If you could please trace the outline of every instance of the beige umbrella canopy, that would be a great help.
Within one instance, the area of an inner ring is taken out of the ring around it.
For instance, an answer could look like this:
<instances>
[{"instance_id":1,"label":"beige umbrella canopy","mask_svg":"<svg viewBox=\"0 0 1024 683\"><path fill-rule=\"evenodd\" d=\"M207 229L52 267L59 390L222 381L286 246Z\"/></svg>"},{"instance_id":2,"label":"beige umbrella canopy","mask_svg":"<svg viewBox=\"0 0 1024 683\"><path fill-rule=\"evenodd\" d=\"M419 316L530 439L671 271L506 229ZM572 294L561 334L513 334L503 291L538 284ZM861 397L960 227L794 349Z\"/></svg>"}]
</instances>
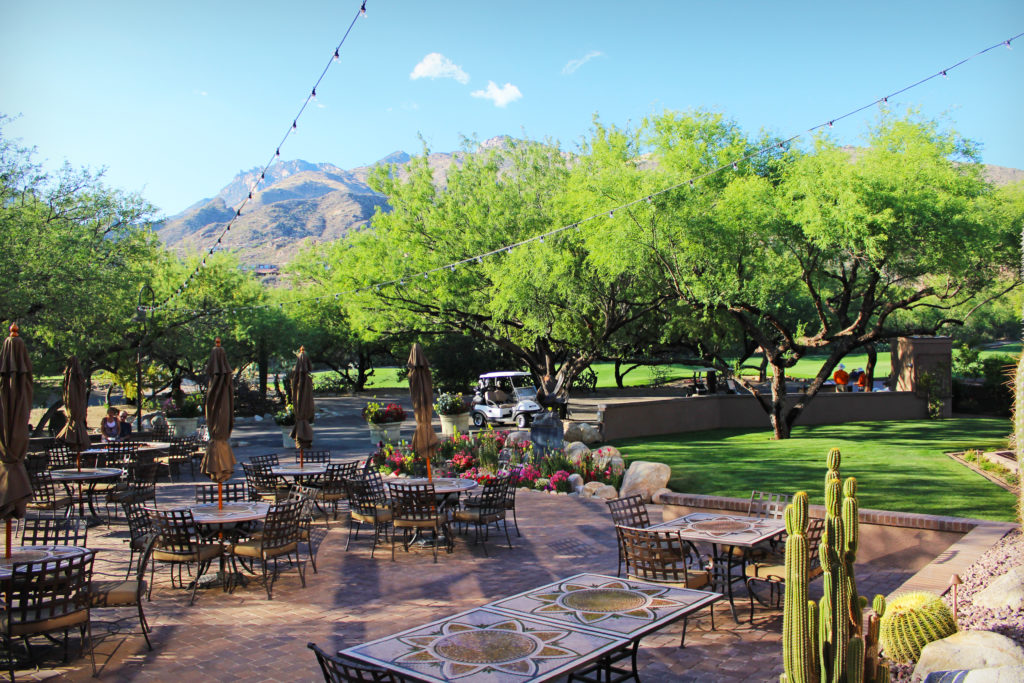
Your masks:
<instances>
[{"instance_id":1,"label":"beige umbrella canopy","mask_svg":"<svg viewBox=\"0 0 1024 683\"><path fill-rule=\"evenodd\" d=\"M24 465L29 439L28 423L30 418L33 389L32 367L24 342L18 335L18 327L15 323L10 329L10 336L4 340L0 354L0 517L7 520L7 543L9 555L10 533L10 519L24 517L26 504L32 495L32 488Z\"/></svg>"},{"instance_id":2,"label":"beige umbrella canopy","mask_svg":"<svg viewBox=\"0 0 1024 683\"><path fill-rule=\"evenodd\" d=\"M90 440L87 430L86 424L87 404L85 379L76 356L72 355L68 358L63 377L63 399L68 418L66 424L57 437L69 446L79 451L90 445Z\"/></svg>"},{"instance_id":3,"label":"beige umbrella canopy","mask_svg":"<svg viewBox=\"0 0 1024 683\"><path fill-rule=\"evenodd\" d=\"M430 460L440 442L432 427L433 391L430 367L420 343L415 343L412 347L408 362L408 378L416 422L416 428L412 441L412 446L415 452L426 460L428 476L431 479Z\"/></svg>"},{"instance_id":4,"label":"beige umbrella canopy","mask_svg":"<svg viewBox=\"0 0 1024 683\"><path fill-rule=\"evenodd\" d=\"M225 351L218 337L212 350L207 366L208 389L206 397L205 414L210 439L200 470L218 484L231 478L236 460L230 447L229 440L233 427L234 403L233 399L232 370L228 363Z\"/></svg>"},{"instance_id":5,"label":"beige umbrella canopy","mask_svg":"<svg viewBox=\"0 0 1024 683\"><path fill-rule=\"evenodd\" d=\"M315 406L313 398L312 370L310 360L303 347L301 346L292 378L292 390L296 423L290 433L290 437L295 440L297 448L301 450L311 448L313 439L313 430L311 425L315 414Z\"/></svg>"}]
</instances>

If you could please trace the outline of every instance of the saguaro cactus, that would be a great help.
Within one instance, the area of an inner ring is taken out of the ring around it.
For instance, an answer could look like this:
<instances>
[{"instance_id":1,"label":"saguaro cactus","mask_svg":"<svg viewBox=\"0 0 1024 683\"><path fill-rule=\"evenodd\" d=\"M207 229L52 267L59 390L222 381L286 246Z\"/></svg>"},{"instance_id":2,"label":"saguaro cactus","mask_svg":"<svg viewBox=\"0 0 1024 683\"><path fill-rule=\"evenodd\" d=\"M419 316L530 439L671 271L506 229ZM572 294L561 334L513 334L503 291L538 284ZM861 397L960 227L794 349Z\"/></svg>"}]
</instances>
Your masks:
<instances>
[{"instance_id":1,"label":"saguaro cactus","mask_svg":"<svg viewBox=\"0 0 1024 683\"><path fill-rule=\"evenodd\" d=\"M823 596L818 604L808 600L807 495L799 492L786 510L787 541L786 546L786 585L783 631L783 655L785 672L781 678L783 683L843 683L888 681L888 666L879 666L876 616L870 621L868 634L862 635L862 610L866 602L858 595L854 573L859 534L857 488L855 479L849 477L843 485L840 480L839 469L841 458L839 449L832 449L828 455L825 482L825 525L819 552L823 575ZM876 596L874 607L884 611L884 598Z\"/></svg>"}]
</instances>

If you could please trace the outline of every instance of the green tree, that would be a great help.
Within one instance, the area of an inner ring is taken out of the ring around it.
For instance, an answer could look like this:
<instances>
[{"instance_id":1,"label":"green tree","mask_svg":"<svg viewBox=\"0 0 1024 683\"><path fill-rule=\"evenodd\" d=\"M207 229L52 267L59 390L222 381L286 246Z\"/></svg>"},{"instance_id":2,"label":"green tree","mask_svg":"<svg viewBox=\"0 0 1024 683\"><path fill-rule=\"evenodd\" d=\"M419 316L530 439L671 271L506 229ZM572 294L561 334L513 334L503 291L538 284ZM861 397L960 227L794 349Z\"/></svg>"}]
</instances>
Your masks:
<instances>
[{"instance_id":1,"label":"green tree","mask_svg":"<svg viewBox=\"0 0 1024 683\"><path fill-rule=\"evenodd\" d=\"M645 258L661 266L664 283L680 300L710 316L728 316L762 349L773 371L771 397L756 395L769 415L776 438L783 438L843 357L851 351L900 336L936 334L963 321L975 306L1020 284L1013 270L1017 259L1018 226L1004 224L992 207L993 189L982 177L973 146L929 121L884 115L868 136L867 147L853 154L820 137L811 152L778 154L707 177L700 192L675 191L661 203L630 258ZM690 115L666 114L646 122L654 157L664 173L691 174L724 162L764 143L745 143L734 124L700 111ZM786 370L809 352L829 353L819 373L794 404L786 405ZM1004 277L1002 289L992 292L989 284ZM926 311L943 311L939 318L921 315Z\"/></svg>"}]
</instances>

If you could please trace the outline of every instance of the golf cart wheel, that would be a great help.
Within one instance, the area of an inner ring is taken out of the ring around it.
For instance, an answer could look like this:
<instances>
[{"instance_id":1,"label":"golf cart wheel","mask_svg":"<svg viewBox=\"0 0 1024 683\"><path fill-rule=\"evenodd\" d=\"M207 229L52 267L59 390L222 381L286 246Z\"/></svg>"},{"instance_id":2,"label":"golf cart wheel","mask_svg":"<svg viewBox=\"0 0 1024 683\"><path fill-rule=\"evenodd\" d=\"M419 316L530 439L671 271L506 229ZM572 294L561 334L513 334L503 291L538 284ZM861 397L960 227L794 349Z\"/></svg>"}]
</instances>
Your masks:
<instances>
[{"instance_id":1,"label":"golf cart wheel","mask_svg":"<svg viewBox=\"0 0 1024 683\"><path fill-rule=\"evenodd\" d=\"M517 415L515 421L516 425L520 428L525 428L529 426L530 420L528 414L522 413Z\"/></svg>"},{"instance_id":2,"label":"golf cart wheel","mask_svg":"<svg viewBox=\"0 0 1024 683\"><path fill-rule=\"evenodd\" d=\"M483 414L479 412L474 412L472 418L474 426L480 428L484 426L486 422L486 420Z\"/></svg>"}]
</instances>

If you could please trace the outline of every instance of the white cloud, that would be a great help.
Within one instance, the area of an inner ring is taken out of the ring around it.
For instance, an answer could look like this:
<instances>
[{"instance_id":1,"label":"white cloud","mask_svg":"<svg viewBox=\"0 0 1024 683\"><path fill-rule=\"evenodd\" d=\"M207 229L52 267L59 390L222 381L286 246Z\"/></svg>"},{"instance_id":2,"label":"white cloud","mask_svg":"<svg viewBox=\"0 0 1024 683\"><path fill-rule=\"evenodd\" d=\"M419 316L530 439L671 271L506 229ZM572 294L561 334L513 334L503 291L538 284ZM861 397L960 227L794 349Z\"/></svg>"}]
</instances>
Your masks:
<instances>
[{"instance_id":1,"label":"white cloud","mask_svg":"<svg viewBox=\"0 0 1024 683\"><path fill-rule=\"evenodd\" d=\"M499 88L493 81L488 81L487 89L474 91L470 95L474 97L488 99L492 100L497 107L505 107L510 103L522 98L522 93L518 88L510 83L506 83L503 87Z\"/></svg>"},{"instance_id":2,"label":"white cloud","mask_svg":"<svg viewBox=\"0 0 1024 683\"><path fill-rule=\"evenodd\" d=\"M592 59L598 57L603 56L603 52L598 51L589 52L581 58L571 60L563 67L562 72L563 75L570 75Z\"/></svg>"},{"instance_id":3,"label":"white cloud","mask_svg":"<svg viewBox=\"0 0 1024 683\"><path fill-rule=\"evenodd\" d=\"M204 97L208 96L208 92L204 90L193 89L193 94L196 94Z\"/></svg>"},{"instance_id":4,"label":"white cloud","mask_svg":"<svg viewBox=\"0 0 1024 683\"><path fill-rule=\"evenodd\" d=\"M429 78L451 78L464 85L468 83L470 79L469 75L459 66L443 55L435 52L426 55L414 68L410 75L410 79Z\"/></svg>"}]
</instances>

